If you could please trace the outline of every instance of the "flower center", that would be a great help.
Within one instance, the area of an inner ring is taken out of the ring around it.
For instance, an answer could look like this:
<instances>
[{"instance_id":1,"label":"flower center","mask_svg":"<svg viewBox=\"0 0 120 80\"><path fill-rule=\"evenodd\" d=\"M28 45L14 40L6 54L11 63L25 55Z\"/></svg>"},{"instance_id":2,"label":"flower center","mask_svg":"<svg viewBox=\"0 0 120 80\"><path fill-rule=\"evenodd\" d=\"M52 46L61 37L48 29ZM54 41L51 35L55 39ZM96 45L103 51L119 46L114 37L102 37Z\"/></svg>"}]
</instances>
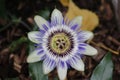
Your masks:
<instances>
[{"instance_id":1,"label":"flower center","mask_svg":"<svg viewBox=\"0 0 120 80\"><path fill-rule=\"evenodd\" d=\"M52 33L49 37L49 39L48 46L50 47L48 47L51 52L58 55L62 55L62 56L68 53L70 52L68 51L71 51L73 47L73 40L71 35L70 34L63 31L60 31Z\"/></svg>"},{"instance_id":2,"label":"flower center","mask_svg":"<svg viewBox=\"0 0 120 80\"><path fill-rule=\"evenodd\" d=\"M68 50L71 45L69 37L64 33L58 33L54 35L51 39L50 43L51 49L55 52L59 54L62 54L66 52L67 50L68 52Z\"/></svg>"}]
</instances>

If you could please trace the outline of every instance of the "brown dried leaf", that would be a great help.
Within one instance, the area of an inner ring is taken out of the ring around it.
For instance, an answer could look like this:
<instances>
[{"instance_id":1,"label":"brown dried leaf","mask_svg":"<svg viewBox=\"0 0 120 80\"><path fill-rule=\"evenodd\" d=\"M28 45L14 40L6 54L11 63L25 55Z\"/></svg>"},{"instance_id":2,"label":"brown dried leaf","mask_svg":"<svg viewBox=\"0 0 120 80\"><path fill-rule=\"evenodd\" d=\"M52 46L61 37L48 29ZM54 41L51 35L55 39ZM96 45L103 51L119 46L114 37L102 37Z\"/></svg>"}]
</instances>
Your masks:
<instances>
[{"instance_id":1,"label":"brown dried leaf","mask_svg":"<svg viewBox=\"0 0 120 80\"><path fill-rule=\"evenodd\" d=\"M95 29L95 27L99 24L99 20L97 15L94 13L90 11L85 9L81 9L79 8L70 0L69 4L69 8L67 13L66 14L66 15L70 20L76 17L77 16L82 16L83 17L82 28L81 26L82 30L87 30L91 31Z\"/></svg>"},{"instance_id":2,"label":"brown dried leaf","mask_svg":"<svg viewBox=\"0 0 120 80\"><path fill-rule=\"evenodd\" d=\"M69 0L59 0L62 5L66 7L69 5Z\"/></svg>"}]
</instances>

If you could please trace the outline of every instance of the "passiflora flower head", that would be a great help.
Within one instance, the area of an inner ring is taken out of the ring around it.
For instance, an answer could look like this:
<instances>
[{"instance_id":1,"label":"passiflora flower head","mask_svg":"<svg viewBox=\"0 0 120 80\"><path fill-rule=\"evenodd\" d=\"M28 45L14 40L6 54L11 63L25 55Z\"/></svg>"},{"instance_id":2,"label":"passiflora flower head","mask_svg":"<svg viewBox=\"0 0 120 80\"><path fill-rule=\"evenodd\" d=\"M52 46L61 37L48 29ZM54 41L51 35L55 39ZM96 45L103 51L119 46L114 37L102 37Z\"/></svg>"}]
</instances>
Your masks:
<instances>
[{"instance_id":1,"label":"passiflora flower head","mask_svg":"<svg viewBox=\"0 0 120 80\"><path fill-rule=\"evenodd\" d=\"M47 74L52 71L56 66L58 74L60 80L64 80L66 78L67 72L68 67L70 66L75 69L79 71L84 71L84 64L81 58L81 55L95 55L97 54L97 50L85 42L86 41L93 38L93 33L89 31L84 31L80 30L80 27L82 23L82 18L83 17L79 16L75 18L71 21L65 20L64 19L61 12L57 9L54 9L51 15L51 22L46 21L45 19L40 16L35 16L35 18L34 19L39 28L39 31L32 31L28 33L28 38L33 42L37 44L37 46L35 50L28 56L27 61L29 63L35 62L43 60L43 70L45 74Z\"/></svg>"}]
</instances>

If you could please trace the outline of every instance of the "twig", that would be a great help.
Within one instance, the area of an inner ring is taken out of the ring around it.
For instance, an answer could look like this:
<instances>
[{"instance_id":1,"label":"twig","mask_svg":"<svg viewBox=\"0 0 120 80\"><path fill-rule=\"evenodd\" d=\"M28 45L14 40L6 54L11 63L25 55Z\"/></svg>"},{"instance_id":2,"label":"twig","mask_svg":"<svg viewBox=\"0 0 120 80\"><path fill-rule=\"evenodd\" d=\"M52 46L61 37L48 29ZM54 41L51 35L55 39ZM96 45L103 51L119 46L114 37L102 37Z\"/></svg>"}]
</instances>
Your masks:
<instances>
[{"instance_id":1,"label":"twig","mask_svg":"<svg viewBox=\"0 0 120 80\"><path fill-rule=\"evenodd\" d=\"M116 51L115 51L110 48L109 48L103 44L101 43L95 43L94 41L90 41L90 43L96 46L100 47L113 53L117 55L120 53Z\"/></svg>"},{"instance_id":2,"label":"twig","mask_svg":"<svg viewBox=\"0 0 120 80\"><path fill-rule=\"evenodd\" d=\"M22 67L18 64L14 62L14 66L15 70L17 70L20 74L21 68Z\"/></svg>"},{"instance_id":3,"label":"twig","mask_svg":"<svg viewBox=\"0 0 120 80\"><path fill-rule=\"evenodd\" d=\"M120 42L118 41L114 38L110 36L108 36L108 39L117 45L120 46Z\"/></svg>"},{"instance_id":4,"label":"twig","mask_svg":"<svg viewBox=\"0 0 120 80\"><path fill-rule=\"evenodd\" d=\"M29 31L33 30L28 26L30 25L28 25L23 21L21 20L20 22L23 26L24 24L24 28L25 26Z\"/></svg>"},{"instance_id":5,"label":"twig","mask_svg":"<svg viewBox=\"0 0 120 80\"><path fill-rule=\"evenodd\" d=\"M13 66L14 64L14 69L18 71L20 74L21 70L21 67L22 69L21 65L17 64L14 60ZM14 58L14 56L16 55L12 54L11 53L10 58Z\"/></svg>"},{"instance_id":6,"label":"twig","mask_svg":"<svg viewBox=\"0 0 120 80\"><path fill-rule=\"evenodd\" d=\"M68 78L64 79L67 80L67 79Z\"/></svg>"},{"instance_id":7,"label":"twig","mask_svg":"<svg viewBox=\"0 0 120 80\"><path fill-rule=\"evenodd\" d=\"M2 28L0 28L0 32L4 31L6 29L12 25L14 23L12 22L11 22Z\"/></svg>"}]
</instances>

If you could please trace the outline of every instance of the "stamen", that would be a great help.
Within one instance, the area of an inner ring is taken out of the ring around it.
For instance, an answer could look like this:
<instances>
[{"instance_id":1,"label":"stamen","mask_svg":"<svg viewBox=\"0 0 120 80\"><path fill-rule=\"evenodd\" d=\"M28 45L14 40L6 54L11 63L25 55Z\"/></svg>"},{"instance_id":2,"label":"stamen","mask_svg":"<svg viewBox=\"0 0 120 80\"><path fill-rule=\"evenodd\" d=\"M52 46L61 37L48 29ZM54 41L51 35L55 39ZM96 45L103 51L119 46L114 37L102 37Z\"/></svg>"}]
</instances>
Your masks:
<instances>
[{"instance_id":1,"label":"stamen","mask_svg":"<svg viewBox=\"0 0 120 80\"><path fill-rule=\"evenodd\" d=\"M70 52L73 48L74 44L73 37L71 34L64 30L60 30L52 32L48 39L48 44L47 44L48 46L48 50L52 53L59 56L63 56L70 53Z\"/></svg>"}]
</instances>

